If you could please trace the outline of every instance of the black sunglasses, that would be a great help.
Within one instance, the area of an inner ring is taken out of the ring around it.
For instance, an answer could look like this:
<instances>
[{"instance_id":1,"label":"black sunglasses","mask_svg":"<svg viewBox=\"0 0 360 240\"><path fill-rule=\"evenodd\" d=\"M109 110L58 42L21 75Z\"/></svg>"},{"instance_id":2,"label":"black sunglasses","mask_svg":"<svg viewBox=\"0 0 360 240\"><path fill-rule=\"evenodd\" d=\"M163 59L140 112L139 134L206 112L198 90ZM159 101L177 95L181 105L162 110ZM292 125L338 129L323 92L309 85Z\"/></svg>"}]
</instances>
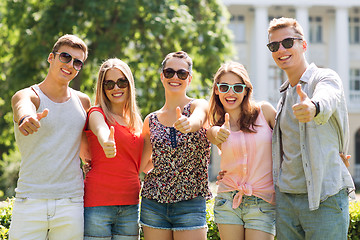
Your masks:
<instances>
[{"instance_id":1,"label":"black sunglasses","mask_svg":"<svg viewBox=\"0 0 360 240\"><path fill-rule=\"evenodd\" d=\"M220 93L227 93L232 87L233 92L236 93L241 94L244 90L246 86L245 84L233 84L233 85L225 83L219 83L221 84L217 84L218 89Z\"/></svg>"},{"instance_id":2,"label":"black sunglasses","mask_svg":"<svg viewBox=\"0 0 360 240\"><path fill-rule=\"evenodd\" d=\"M60 52L54 52L55 56L57 54L59 54L59 60L64 63L69 63L73 58L69 53L64 52L58 53ZM73 66L76 71L80 71L82 68L84 64L81 60L74 58L73 64Z\"/></svg>"},{"instance_id":3,"label":"black sunglasses","mask_svg":"<svg viewBox=\"0 0 360 240\"><path fill-rule=\"evenodd\" d=\"M128 80L125 78L119 78L116 82L112 80L104 80L103 85L104 89L106 90L110 90L114 89L115 85L115 84L120 88L127 88L129 84Z\"/></svg>"},{"instance_id":4,"label":"black sunglasses","mask_svg":"<svg viewBox=\"0 0 360 240\"><path fill-rule=\"evenodd\" d=\"M190 72L184 69L180 69L176 71L174 69L170 68L167 68L163 70L164 77L169 79L173 77L175 74L176 72L177 77L182 80L186 80L190 73L188 73Z\"/></svg>"},{"instance_id":5,"label":"black sunglasses","mask_svg":"<svg viewBox=\"0 0 360 240\"><path fill-rule=\"evenodd\" d=\"M304 40L301 38L287 38L281 41L275 41L268 44L267 45L268 49L272 52L274 52L278 51L280 47L280 42L285 49L289 49L293 47L294 43L294 40Z\"/></svg>"}]
</instances>

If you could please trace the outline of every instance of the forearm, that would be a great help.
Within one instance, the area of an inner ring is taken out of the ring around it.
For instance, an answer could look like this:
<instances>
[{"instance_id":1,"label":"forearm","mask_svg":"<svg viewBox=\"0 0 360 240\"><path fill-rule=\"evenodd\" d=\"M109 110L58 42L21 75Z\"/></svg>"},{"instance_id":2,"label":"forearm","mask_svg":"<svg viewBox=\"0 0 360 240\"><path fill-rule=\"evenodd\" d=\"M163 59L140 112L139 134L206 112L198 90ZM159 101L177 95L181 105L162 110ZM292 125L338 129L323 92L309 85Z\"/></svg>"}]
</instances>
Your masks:
<instances>
[{"instance_id":1,"label":"forearm","mask_svg":"<svg viewBox=\"0 0 360 240\"><path fill-rule=\"evenodd\" d=\"M12 97L12 101L13 117L14 121L18 123L20 119L24 117L25 116L30 116L36 114L36 106L28 99L20 98L22 97L17 94L16 94Z\"/></svg>"}]
</instances>

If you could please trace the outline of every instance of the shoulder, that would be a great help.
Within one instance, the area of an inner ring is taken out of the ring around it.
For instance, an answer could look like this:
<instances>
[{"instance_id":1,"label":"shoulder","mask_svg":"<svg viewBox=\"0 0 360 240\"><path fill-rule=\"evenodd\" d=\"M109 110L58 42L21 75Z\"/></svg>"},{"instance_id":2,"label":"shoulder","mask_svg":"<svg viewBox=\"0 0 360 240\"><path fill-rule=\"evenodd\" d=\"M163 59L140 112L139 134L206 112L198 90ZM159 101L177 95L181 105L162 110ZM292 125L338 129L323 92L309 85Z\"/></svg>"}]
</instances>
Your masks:
<instances>
[{"instance_id":1,"label":"shoulder","mask_svg":"<svg viewBox=\"0 0 360 240\"><path fill-rule=\"evenodd\" d=\"M269 102L263 101L258 103L260 104L259 105L264 116L264 117L269 124L270 127L273 128L276 114L276 110L275 109Z\"/></svg>"},{"instance_id":2,"label":"shoulder","mask_svg":"<svg viewBox=\"0 0 360 240\"><path fill-rule=\"evenodd\" d=\"M191 110L194 110L195 108L208 109L209 105L208 101L204 99L195 99L190 102L191 106Z\"/></svg>"},{"instance_id":3,"label":"shoulder","mask_svg":"<svg viewBox=\"0 0 360 240\"><path fill-rule=\"evenodd\" d=\"M38 105L40 100L39 96L37 94L32 88L33 87L27 87L29 88L22 89L16 92L12 97L12 103L14 103L22 100L27 99L31 100L35 105Z\"/></svg>"},{"instance_id":4,"label":"shoulder","mask_svg":"<svg viewBox=\"0 0 360 240\"><path fill-rule=\"evenodd\" d=\"M77 95L81 102L83 107L86 110L84 111L88 111L91 105L91 103L90 98L86 94L76 90L74 90L75 94Z\"/></svg>"}]
</instances>

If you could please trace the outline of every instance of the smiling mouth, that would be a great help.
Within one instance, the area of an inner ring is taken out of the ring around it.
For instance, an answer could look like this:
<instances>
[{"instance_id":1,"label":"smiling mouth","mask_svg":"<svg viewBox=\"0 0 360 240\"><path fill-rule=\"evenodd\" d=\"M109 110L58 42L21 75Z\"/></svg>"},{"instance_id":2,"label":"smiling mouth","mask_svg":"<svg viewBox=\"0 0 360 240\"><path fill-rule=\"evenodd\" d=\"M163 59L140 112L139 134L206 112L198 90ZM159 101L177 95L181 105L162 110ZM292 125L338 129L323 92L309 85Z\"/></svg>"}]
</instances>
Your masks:
<instances>
[{"instance_id":1,"label":"smiling mouth","mask_svg":"<svg viewBox=\"0 0 360 240\"><path fill-rule=\"evenodd\" d=\"M112 96L115 97L120 97L125 93L113 93Z\"/></svg>"},{"instance_id":2,"label":"smiling mouth","mask_svg":"<svg viewBox=\"0 0 360 240\"><path fill-rule=\"evenodd\" d=\"M236 102L237 98L231 97L227 98L225 98L226 102L231 104Z\"/></svg>"},{"instance_id":3,"label":"smiling mouth","mask_svg":"<svg viewBox=\"0 0 360 240\"><path fill-rule=\"evenodd\" d=\"M287 56L283 56L278 59L280 60L286 60L290 58L292 56L288 55Z\"/></svg>"},{"instance_id":4,"label":"smiling mouth","mask_svg":"<svg viewBox=\"0 0 360 240\"><path fill-rule=\"evenodd\" d=\"M71 74L71 72L62 68L61 69L62 71L67 74Z\"/></svg>"},{"instance_id":5,"label":"smiling mouth","mask_svg":"<svg viewBox=\"0 0 360 240\"><path fill-rule=\"evenodd\" d=\"M180 83L170 82L169 83L170 86L176 86L174 87L179 86L182 85Z\"/></svg>"}]
</instances>

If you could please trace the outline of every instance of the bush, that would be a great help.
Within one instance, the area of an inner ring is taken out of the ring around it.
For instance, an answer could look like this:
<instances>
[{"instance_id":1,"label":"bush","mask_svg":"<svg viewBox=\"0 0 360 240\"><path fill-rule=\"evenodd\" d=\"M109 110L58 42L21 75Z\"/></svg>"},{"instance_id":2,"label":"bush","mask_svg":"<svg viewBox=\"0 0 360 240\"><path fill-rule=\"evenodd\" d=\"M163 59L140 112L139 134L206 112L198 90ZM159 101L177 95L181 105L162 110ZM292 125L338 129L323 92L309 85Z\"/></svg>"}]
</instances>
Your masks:
<instances>
[{"instance_id":1,"label":"bush","mask_svg":"<svg viewBox=\"0 0 360 240\"><path fill-rule=\"evenodd\" d=\"M14 200L14 198L9 199L9 198L4 202L0 202L0 239L5 240L9 239L8 238L8 233L10 225L12 209Z\"/></svg>"},{"instance_id":2,"label":"bush","mask_svg":"<svg viewBox=\"0 0 360 240\"><path fill-rule=\"evenodd\" d=\"M207 238L209 240L220 240L220 237L217 225L216 224L214 221L213 207L214 205L214 197L213 199L209 200L206 205L206 218L208 227Z\"/></svg>"},{"instance_id":3,"label":"bush","mask_svg":"<svg viewBox=\"0 0 360 240\"><path fill-rule=\"evenodd\" d=\"M350 223L348 235L348 239L355 240L360 240L360 202L351 202L349 207L350 217Z\"/></svg>"},{"instance_id":4,"label":"bush","mask_svg":"<svg viewBox=\"0 0 360 240\"><path fill-rule=\"evenodd\" d=\"M4 240L8 240L8 232L10 224L11 218L12 209L14 198L8 199L4 202L0 202L0 239ZM350 223L348 235L348 240L360 240L360 202L350 202L350 206L349 210L350 214ZM206 216L208 228L207 237L208 240L220 240L220 236L216 225L214 221L213 208L214 203L214 199L207 201L207 212ZM140 238L143 239L143 236Z\"/></svg>"}]
</instances>

